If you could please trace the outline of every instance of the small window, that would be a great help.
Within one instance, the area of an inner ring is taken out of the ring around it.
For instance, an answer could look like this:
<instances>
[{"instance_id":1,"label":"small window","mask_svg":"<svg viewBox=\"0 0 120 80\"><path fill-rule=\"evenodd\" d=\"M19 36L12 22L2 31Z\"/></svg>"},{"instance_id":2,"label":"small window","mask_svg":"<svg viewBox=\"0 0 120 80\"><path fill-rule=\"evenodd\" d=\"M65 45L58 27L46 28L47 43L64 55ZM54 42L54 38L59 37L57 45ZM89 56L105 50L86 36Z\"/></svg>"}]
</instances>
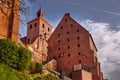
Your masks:
<instances>
[{"instance_id":1,"label":"small window","mask_svg":"<svg viewBox=\"0 0 120 80\"><path fill-rule=\"evenodd\" d=\"M79 32L78 28L77 31L78 32Z\"/></svg>"},{"instance_id":2,"label":"small window","mask_svg":"<svg viewBox=\"0 0 120 80\"><path fill-rule=\"evenodd\" d=\"M79 60L79 63L81 63L81 60Z\"/></svg>"},{"instance_id":3,"label":"small window","mask_svg":"<svg viewBox=\"0 0 120 80\"><path fill-rule=\"evenodd\" d=\"M80 44L78 44L78 49L80 46Z\"/></svg>"},{"instance_id":4,"label":"small window","mask_svg":"<svg viewBox=\"0 0 120 80\"><path fill-rule=\"evenodd\" d=\"M60 47L58 49L60 52Z\"/></svg>"},{"instance_id":5,"label":"small window","mask_svg":"<svg viewBox=\"0 0 120 80\"><path fill-rule=\"evenodd\" d=\"M35 23L34 26L37 27L37 23Z\"/></svg>"},{"instance_id":6,"label":"small window","mask_svg":"<svg viewBox=\"0 0 120 80\"><path fill-rule=\"evenodd\" d=\"M73 24L71 24L71 27L73 27Z\"/></svg>"},{"instance_id":7,"label":"small window","mask_svg":"<svg viewBox=\"0 0 120 80\"><path fill-rule=\"evenodd\" d=\"M60 28L63 29L62 25Z\"/></svg>"},{"instance_id":8,"label":"small window","mask_svg":"<svg viewBox=\"0 0 120 80\"><path fill-rule=\"evenodd\" d=\"M68 49L70 49L70 46L68 46Z\"/></svg>"},{"instance_id":9,"label":"small window","mask_svg":"<svg viewBox=\"0 0 120 80\"><path fill-rule=\"evenodd\" d=\"M60 33L58 33L58 36L60 36Z\"/></svg>"},{"instance_id":10,"label":"small window","mask_svg":"<svg viewBox=\"0 0 120 80\"><path fill-rule=\"evenodd\" d=\"M43 23L42 25L43 29L45 26Z\"/></svg>"},{"instance_id":11,"label":"small window","mask_svg":"<svg viewBox=\"0 0 120 80\"><path fill-rule=\"evenodd\" d=\"M30 39L28 37L28 42L30 42Z\"/></svg>"},{"instance_id":12,"label":"small window","mask_svg":"<svg viewBox=\"0 0 120 80\"><path fill-rule=\"evenodd\" d=\"M68 57L70 57L71 56L69 52Z\"/></svg>"},{"instance_id":13,"label":"small window","mask_svg":"<svg viewBox=\"0 0 120 80\"><path fill-rule=\"evenodd\" d=\"M68 30L67 33L68 34L69 34Z\"/></svg>"},{"instance_id":14,"label":"small window","mask_svg":"<svg viewBox=\"0 0 120 80\"><path fill-rule=\"evenodd\" d=\"M60 54L58 57L59 58L61 58Z\"/></svg>"},{"instance_id":15,"label":"small window","mask_svg":"<svg viewBox=\"0 0 120 80\"><path fill-rule=\"evenodd\" d=\"M60 43L60 40L58 40L58 43Z\"/></svg>"},{"instance_id":16,"label":"small window","mask_svg":"<svg viewBox=\"0 0 120 80\"><path fill-rule=\"evenodd\" d=\"M67 22L67 19L64 20Z\"/></svg>"},{"instance_id":17,"label":"small window","mask_svg":"<svg viewBox=\"0 0 120 80\"><path fill-rule=\"evenodd\" d=\"M30 29L32 29L32 25L30 25Z\"/></svg>"},{"instance_id":18,"label":"small window","mask_svg":"<svg viewBox=\"0 0 120 80\"><path fill-rule=\"evenodd\" d=\"M48 31L50 31L50 28L48 26Z\"/></svg>"},{"instance_id":19,"label":"small window","mask_svg":"<svg viewBox=\"0 0 120 80\"><path fill-rule=\"evenodd\" d=\"M80 37L78 35L77 39L80 40Z\"/></svg>"},{"instance_id":20,"label":"small window","mask_svg":"<svg viewBox=\"0 0 120 80\"><path fill-rule=\"evenodd\" d=\"M61 53L59 53L59 58L61 58Z\"/></svg>"},{"instance_id":21,"label":"small window","mask_svg":"<svg viewBox=\"0 0 120 80\"><path fill-rule=\"evenodd\" d=\"M68 41L70 41L69 37L67 40Z\"/></svg>"},{"instance_id":22,"label":"small window","mask_svg":"<svg viewBox=\"0 0 120 80\"><path fill-rule=\"evenodd\" d=\"M81 54L79 51L78 53L79 57Z\"/></svg>"}]
</instances>

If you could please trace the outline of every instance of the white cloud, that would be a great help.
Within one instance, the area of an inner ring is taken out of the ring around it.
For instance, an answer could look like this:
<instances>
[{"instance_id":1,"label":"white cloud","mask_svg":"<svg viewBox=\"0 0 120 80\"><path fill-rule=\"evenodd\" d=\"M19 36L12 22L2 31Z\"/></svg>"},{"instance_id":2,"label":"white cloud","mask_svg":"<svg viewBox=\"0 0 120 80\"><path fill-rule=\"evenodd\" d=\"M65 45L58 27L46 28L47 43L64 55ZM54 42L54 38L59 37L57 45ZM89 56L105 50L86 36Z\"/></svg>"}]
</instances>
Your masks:
<instances>
[{"instance_id":1,"label":"white cloud","mask_svg":"<svg viewBox=\"0 0 120 80\"><path fill-rule=\"evenodd\" d=\"M92 35L98 49L98 56L101 63L102 69L104 73L108 73L116 71L120 71L120 31L111 30L110 26L111 27L108 23L99 22L99 23L94 21L88 20L84 21L83 20L82 24Z\"/></svg>"}]
</instances>

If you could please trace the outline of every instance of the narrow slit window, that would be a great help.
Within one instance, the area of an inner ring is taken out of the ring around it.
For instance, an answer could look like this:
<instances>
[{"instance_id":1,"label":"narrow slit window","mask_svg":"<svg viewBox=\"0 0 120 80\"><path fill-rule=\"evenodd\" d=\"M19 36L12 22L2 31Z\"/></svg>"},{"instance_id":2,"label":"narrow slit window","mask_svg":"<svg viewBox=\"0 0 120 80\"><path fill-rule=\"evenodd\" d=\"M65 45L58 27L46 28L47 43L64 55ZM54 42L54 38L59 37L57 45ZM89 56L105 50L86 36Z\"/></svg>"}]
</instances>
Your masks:
<instances>
[{"instance_id":1,"label":"narrow slit window","mask_svg":"<svg viewBox=\"0 0 120 80\"><path fill-rule=\"evenodd\" d=\"M43 29L45 26L43 23L42 25Z\"/></svg>"},{"instance_id":2,"label":"narrow slit window","mask_svg":"<svg viewBox=\"0 0 120 80\"><path fill-rule=\"evenodd\" d=\"M30 25L30 29L32 29L32 25Z\"/></svg>"},{"instance_id":3,"label":"narrow slit window","mask_svg":"<svg viewBox=\"0 0 120 80\"><path fill-rule=\"evenodd\" d=\"M80 46L80 44L78 44L78 49Z\"/></svg>"}]
</instances>

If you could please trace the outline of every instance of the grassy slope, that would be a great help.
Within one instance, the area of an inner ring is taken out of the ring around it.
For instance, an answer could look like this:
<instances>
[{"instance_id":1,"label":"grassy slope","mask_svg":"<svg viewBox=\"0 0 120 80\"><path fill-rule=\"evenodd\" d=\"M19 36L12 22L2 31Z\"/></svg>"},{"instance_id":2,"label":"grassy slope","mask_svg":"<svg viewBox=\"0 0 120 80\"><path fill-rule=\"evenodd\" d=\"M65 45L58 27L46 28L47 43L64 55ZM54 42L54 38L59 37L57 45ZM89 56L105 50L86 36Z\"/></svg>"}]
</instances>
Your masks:
<instances>
[{"instance_id":1,"label":"grassy slope","mask_svg":"<svg viewBox=\"0 0 120 80\"><path fill-rule=\"evenodd\" d=\"M17 71L9 67L2 64L0 64L0 80L30 80L27 75L26 75L23 73Z\"/></svg>"}]
</instances>

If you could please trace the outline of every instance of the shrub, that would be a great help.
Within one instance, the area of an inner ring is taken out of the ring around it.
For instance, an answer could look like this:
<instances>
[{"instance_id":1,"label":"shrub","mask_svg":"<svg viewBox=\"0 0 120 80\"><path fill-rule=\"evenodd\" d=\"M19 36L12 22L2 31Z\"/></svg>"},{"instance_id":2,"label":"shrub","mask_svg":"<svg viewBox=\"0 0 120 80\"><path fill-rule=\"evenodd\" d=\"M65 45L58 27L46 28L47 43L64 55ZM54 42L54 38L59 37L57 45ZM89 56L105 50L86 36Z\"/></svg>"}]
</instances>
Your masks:
<instances>
[{"instance_id":1,"label":"shrub","mask_svg":"<svg viewBox=\"0 0 120 80\"><path fill-rule=\"evenodd\" d=\"M41 73L43 69L43 65L40 63L35 62L31 62L29 69L30 69L30 73L34 73L32 74L37 73Z\"/></svg>"},{"instance_id":2,"label":"shrub","mask_svg":"<svg viewBox=\"0 0 120 80\"><path fill-rule=\"evenodd\" d=\"M29 78L29 76L23 73L17 71L13 69L12 68L2 64L0 64L0 80L33 80Z\"/></svg>"},{"instance_id":3,"label":"shrub","mask_svg":"<svg viewBox=\"0 0 120 80\"><path fill-rule=\"evenodd\" d=\"M32 56L30 51L26 48L23 47L19 47L18 50L18 58L17 62L18 60L18 65L17 66L18 70L23 70L28 69L29 65L30 65L31 57Z\"/></svg>"},{"instance_id":4,"label":"shrub","mask_svg":"<svg viewBox=\"0 0 120 80\"><path fill-rule=\"evenodd\" d=\"M34 74L33 76L34 80L60 80L58 77L49 73L50 74Z\"/></svg>"},{"instance_id":5,"label":"shrub","mask_svg":"<svg viewBox=\"0 0 120 80\"><path fill-rule=\"evenodd\" d=\"M12 40L6 39L0 39L0 63L3 63L14 68L19 70L23 70L27 69L30 63L31 57L31 53L28 49L21 46L22 47L18 47L15 43L15 42L10 41Z\"/></svg>"},{"instance_id":6,"label":"shrub","mask_svg":"<svg viewBox=\"0 0 120 80\"><path fill-rule=\"evenodd\" d=\"M0 62L8 65L12 67L16 67L17 65L16 64L17 62L16 61L18 57L18 53L16 52L18 52L18 48L16 44L10 40L8 39L0 39Z\"/></svg>"},{"instance_id":7,"label":"shrub","mask_svg":"<svg viewBox=\"0 0 120 80\"><path fill-rule=\"evenodd\" d=\"M43 65L40 63L36 63L35 66L35 70L39 72L40 71L43 69Z\"/></svg>"}]
</instances>

